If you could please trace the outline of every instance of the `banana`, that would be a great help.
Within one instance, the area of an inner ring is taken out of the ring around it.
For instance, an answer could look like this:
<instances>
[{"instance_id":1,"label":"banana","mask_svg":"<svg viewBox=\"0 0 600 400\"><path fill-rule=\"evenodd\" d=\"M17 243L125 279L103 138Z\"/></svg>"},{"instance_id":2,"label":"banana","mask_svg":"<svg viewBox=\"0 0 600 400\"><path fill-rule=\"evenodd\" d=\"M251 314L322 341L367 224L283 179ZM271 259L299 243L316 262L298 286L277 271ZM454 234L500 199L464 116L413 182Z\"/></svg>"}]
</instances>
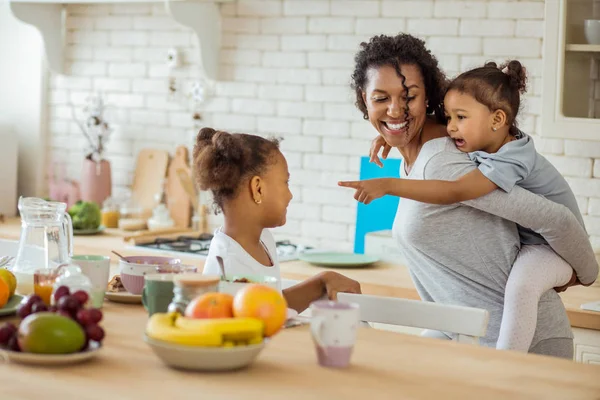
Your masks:
<instances>
[{"instance_id":1,"label":"banana","mask_svg":"<svg viewBox=\"0 0 600 400\"><path fill-rule=\"evenodd\" d=\"M183 317L177 313L155 313L149 320L146 327L146 334L151 338L177 344L192 346L217 347L227 345L231 347L231 343L245 340L249 342L260 343L264 327L262 321L251 318L209 319L191 319Z\"/></svg>"},{"instance_id":2,"label":"banana","mask_svg":"<svg viewBox=\"0 0 600 400\"><path fill-rule=\"evenodd\" d=\"M194 319L179 316L175 322L175 326L181 329L196 332L205 331L216 332L222 336L224 341L247 341L258 337L262 339L264 327L264 323L260 320L253 318L230 318L208 319Z\"/></svg>"}]
</instances>

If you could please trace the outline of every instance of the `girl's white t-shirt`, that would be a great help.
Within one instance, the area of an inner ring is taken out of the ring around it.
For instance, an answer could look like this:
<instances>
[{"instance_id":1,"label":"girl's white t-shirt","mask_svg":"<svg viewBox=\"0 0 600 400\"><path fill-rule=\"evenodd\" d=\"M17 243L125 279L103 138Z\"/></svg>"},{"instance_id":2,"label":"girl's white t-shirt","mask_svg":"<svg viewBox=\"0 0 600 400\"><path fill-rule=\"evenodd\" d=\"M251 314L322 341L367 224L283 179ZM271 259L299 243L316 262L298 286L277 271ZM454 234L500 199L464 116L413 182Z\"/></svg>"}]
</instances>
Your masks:
<instances>
[{"instance_id":1,"label":"girl's white t-shirt","mask_svg":"<svg viewBox=\"0 0 600 400\"><path fill-rule=\"evenodd\" d=\"M217 275L221 277L221 272L217 257L221 257L224 263L225 273L227 277L238 275L251 276L269 276L277 279L277 287L281 292L281 278L279 262L277 256L276 243L273 236L268 229L264 229L260 239L271 260L273 265L269 267L261 264L257 261L237 242L226 234L222 232L222 228L218 228L215 232L211 242L208 255L203 270L203 274Z\"/></svg>"}]
</instances>

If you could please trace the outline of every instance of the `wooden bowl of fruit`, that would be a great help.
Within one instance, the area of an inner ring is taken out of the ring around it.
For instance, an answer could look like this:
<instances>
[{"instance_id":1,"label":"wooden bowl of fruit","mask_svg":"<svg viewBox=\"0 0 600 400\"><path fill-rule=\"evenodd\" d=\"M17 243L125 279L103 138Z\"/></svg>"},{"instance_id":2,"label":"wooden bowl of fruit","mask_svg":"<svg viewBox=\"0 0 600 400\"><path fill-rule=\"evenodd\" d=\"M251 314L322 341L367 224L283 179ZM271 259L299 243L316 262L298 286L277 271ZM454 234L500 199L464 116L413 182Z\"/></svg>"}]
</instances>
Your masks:
<instances>
[{"instance_id":1,"label":"wooden bowl of fruit","mask_svg":"<svg viewBox=\"0 0 600 400\"><path fill-rule=\"evenodd\" d=\"M39 296L34 294L24 298L18 307L17 315L22 319L18 326L9 321L0 327L0 356L10 361L19 363L39 365L63 365L86 361L96 356L102 347L101 343L104 338L104 331L99 325L103 316L99 309L91 308L85 308L90 296L81 290L71 294L66 286L60 286L53 295L54 305L47 306Z\"/></svg>"}]
</instances>

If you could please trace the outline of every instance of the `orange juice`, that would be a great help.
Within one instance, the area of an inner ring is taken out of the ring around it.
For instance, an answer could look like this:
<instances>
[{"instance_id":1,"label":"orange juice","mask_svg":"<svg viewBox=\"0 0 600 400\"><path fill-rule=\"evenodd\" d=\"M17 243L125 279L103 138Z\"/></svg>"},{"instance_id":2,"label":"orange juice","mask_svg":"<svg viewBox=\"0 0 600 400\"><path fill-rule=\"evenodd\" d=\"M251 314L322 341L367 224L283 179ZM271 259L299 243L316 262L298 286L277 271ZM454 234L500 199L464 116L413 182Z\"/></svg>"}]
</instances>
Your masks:
<instances>
[{"instance_id":1,"label":"orange juice","mask_svg":"<svg viewBox=\"0 0 600 400\"><path fill-rule=\"evenodd\" d=\"M34 293L39 296L40 296L46 305L50 306L51 304L51 298L53 290L53 286L52 285L44 284L34 284Z\"/></svg>"}]
</instances>

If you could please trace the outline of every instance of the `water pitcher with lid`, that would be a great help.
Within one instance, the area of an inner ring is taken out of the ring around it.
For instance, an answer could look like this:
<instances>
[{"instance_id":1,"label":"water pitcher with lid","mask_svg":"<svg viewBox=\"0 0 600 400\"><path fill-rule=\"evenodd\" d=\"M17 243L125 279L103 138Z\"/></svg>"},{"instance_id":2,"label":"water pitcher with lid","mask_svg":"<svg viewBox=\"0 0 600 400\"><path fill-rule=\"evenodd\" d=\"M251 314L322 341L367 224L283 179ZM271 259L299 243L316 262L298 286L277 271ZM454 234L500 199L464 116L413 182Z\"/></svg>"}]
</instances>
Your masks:
<instances>
[{"instance_id":1,"label":"water pitcher with lid","mask_svg":"<svg viewBox=\"0 0 600 400\"><path fill-rule=\"evenodd\" d=\"M36 269L45 268L55 268L62 263L68 263L73 251L73 238L72 221L66 210L67 204L59 202L52 202L32 197L20 197L18 204L21 220L21 235L17 255L12 267L12 271L18 281L16 290L19 294L26 295L33 293L33 274Z\"/></svg>"}]
</instances>

